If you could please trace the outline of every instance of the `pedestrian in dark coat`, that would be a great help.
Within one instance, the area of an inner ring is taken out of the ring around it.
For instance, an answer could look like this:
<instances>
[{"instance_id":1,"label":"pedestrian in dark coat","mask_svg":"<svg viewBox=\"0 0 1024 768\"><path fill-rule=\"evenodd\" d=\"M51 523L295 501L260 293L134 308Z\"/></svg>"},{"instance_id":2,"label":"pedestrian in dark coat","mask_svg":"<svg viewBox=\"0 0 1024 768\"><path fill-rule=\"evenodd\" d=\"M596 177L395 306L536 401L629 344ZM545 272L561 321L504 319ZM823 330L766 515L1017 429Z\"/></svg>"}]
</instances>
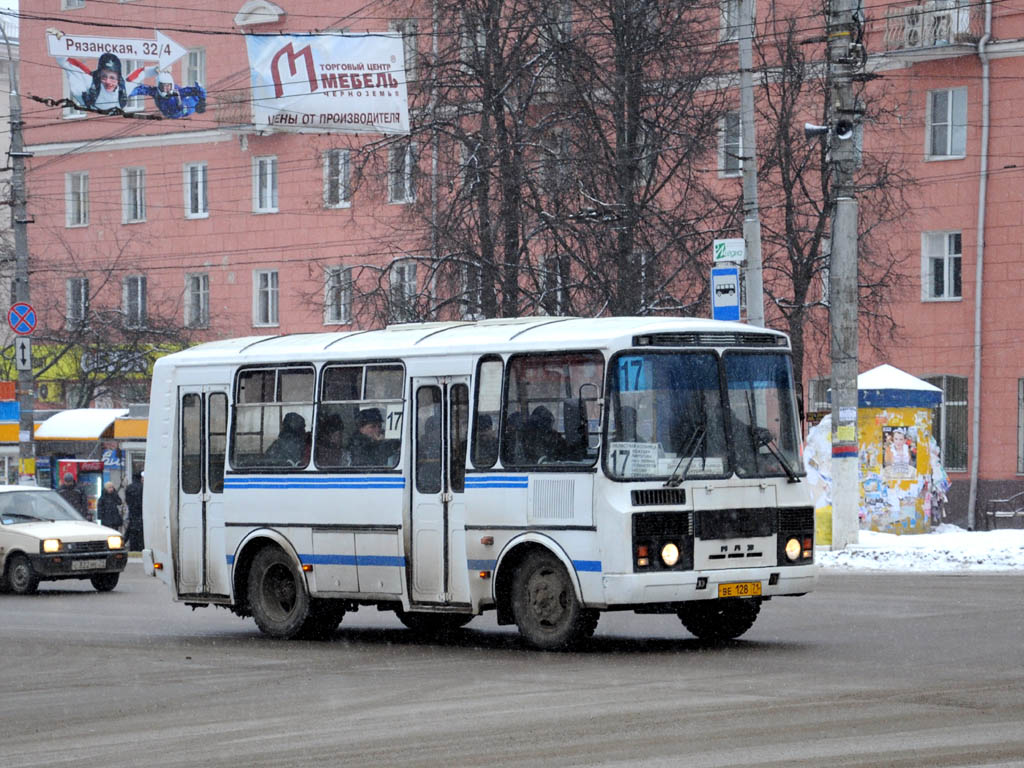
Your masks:
<instances>
[{"instance_id":1,"label":"pedestrian in dark coat","mask_svg":"<svg viewBox=\"0 0 1024 768\"><path fill-rule=\"evenodd\" d=\"M58 494L80 514L86 519L91 521L93 519L91 514L88 510L88 506L87 501L83 492L76 484L75 479L72 473L68 472L64 474L61 486L58 490Z\"/></svg>"},{"instance_id":2,"label":"pedestrian in dark coat","mask_svg":"<svg viewBox=\"0 0 1024 768\"><path fill-rule=\"evenodd\" d=\"M143 473L135 473L132 482L125 488L125 500L128 514L126 535L129 551L141 551L144 545L143 510Z\"/></svg>"},{"instance_id":3,"label":"pedestrian in dark coat","mask_svg":"<svg viewBox=\"0 0 1024 768\"><path fill-rule=\"evenodd\" d=\"M122 511L122 502L112 482L107 482L98 501L97 510L100 523L119 532L123 530L124 521Z\"/></svg>"}]
</instances>

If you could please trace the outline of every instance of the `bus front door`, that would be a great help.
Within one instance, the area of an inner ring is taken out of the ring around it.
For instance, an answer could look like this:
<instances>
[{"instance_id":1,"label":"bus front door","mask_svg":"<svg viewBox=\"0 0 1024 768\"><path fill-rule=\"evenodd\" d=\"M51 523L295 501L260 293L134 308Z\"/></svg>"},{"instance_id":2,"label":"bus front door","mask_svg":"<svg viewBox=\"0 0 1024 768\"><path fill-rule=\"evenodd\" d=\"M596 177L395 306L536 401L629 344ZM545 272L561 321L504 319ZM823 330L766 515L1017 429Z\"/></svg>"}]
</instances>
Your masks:
<instances>
[{"instance_id":1,"label":"bus front door","mask_svg":"<svg viewBox=\"0 0 1024 768\"><path fill-rule=\"evenodd\" d=\"M414 379L413 478L411 526L409 562L410 566L410 602L423 605L448 605L469 604L469 593L466 560L464 487L469 415L469 377L428 377Z\"/></svg>"},{"instance_id":2,"label":"bus front door","mask_svg":"<svg viewBox=\"0 0 1024 768\"><path fill-rule=\"evenodd\" d=\"M179 595L199 595L212 598L229 599L228 571L225 553L223 502L223 484L226 448L228 397L226 387L180 387L179 460L177 534L177 590Z\"/></svg>"}]
</instances>

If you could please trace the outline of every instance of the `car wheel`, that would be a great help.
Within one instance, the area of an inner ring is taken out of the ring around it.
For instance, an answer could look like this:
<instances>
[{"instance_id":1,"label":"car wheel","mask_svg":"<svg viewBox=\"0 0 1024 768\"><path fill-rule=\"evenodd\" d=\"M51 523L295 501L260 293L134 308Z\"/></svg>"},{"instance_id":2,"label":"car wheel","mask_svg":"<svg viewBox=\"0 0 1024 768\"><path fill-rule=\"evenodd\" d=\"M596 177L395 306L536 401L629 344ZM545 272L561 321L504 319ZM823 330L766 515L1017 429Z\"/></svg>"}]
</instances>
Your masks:
<instances>
[{"instance_id":1,"label":"car wheel","mask_svg":"<svg viewBox=\"0 0 1024 768\"><path fill-rule=\"evenodd\" d=\"M97 591L104 592L109 592L115 588L119 580L120 573L101 573L92 575L90 579L92 585Z\"/></svg>"},{"instance_id":2,"label":"car wheel","mask_svg":"<svg viewBox=\"0 0 1024 768\"><path fill-rule=\"evenodd\" d=\"M34 594L37 590L39 582L39 577L34 571L28 558L22 554L13 554L8 559L6 579L11 592L23 595Z\"/></svg>"},{"instance_id":3,"label":"car wheel","mask_svg":"<svg viewBox=\"0 0 1024 768\"><path fill-rule=\"evenodd\" d=\"M312 603L307 591L304 578L288 555L277 546L268 546L258 552L253 560L248 579L248 597L252 614L257 625L264 634L277 638L292 639L300 636L311 614Z\"/></svg>"},{"instance_id":4,"label":"car wheel","mask_svg":"<svg viewBox=\"0 0 1024 768\"><path fill-rule=\"evenodd\" d=\"M598 612L585 608L578 600L572 583L566 570L560 561L547 551L534 551L529 554L518 567L512 586L512 611L520 633L530 645L542 650L557 650L569 647L592 635L597 626Z\"/></svg>"},{"instance_id":5,"label":"car wheel","mask_svg":"<svg viewBox=\"0 0 1024 768\"><path fill-rule=\"evenodd\" d=\"M760 611L760 599L718 599L685 603L679 608L678 613L681 622L688 631L701 640L712 641L731 640L739 637L752 627Z\"/></svg>"},{"instance_id":6,"label":"car wheel","mask_svg":"<svg viewBox=\"0 0 1024 768\"><path fill-rule=\"evenodd\" d=\"M407 612L401 609L396 609L395 612L398 619L408 628L420 634L431 637L444 637L452 634L466 625L473 619L475 615L469 614L429 613L421 612Z\"/></svg>"}]
</instances>

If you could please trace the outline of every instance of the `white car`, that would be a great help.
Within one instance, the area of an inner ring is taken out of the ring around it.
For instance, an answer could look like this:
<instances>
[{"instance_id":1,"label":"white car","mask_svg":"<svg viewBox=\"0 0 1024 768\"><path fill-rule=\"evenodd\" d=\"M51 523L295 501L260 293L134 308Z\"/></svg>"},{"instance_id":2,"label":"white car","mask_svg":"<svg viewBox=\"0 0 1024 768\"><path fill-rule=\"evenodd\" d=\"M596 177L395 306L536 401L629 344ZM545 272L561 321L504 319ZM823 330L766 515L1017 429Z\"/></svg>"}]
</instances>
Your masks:
<instances>
[{"instance_id":1,"label":"white car","mask_svg":"<svg viewBox=\"0 0 1024 768\"><path fill-rule=\"evenodd\" d=\"M86 520L55 491L27 486L0 486L0 592L33 594L41 580L89 579L96 590L103 592L113 590L127 563L127 552L123 538L118 531Z\"/></svg>"}]
</instances>

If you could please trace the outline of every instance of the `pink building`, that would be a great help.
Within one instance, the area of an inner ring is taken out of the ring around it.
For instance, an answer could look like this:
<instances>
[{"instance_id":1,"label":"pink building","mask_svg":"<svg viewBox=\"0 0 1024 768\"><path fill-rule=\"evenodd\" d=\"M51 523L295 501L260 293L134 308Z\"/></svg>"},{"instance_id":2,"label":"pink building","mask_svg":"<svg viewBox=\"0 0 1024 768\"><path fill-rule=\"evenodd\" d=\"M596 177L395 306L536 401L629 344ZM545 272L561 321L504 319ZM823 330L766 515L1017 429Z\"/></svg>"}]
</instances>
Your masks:
<instances>
[{"instance_id":1,"label":"pink building","mask_svg":"<svg viewBox=\"0 0 1024 768\"><path fill-rule=\"evenodd\" d=\"M430 160L421 153L417 178L410 155L392 152L385 166L362 166L360 149L382 138L376 135L267 133L249 122L249 67L240 34L336 30L411 33L429 27L429 15L391 4L329 3L307 0L156 4L39 0L21 24L23 93L52 98L68 95L65 75L45 47L47 27L72 35L147 37L159 29L189 51L171 67L180 85L202 84L209 93L208 108L178 122L98 116L26 102L25 138L34 155L30 165L32 295L45 329L66 329L88 315L120 312L129 326L166 327L168 344L230 336L290 333L379 325L385 317L356 313L351 281L379 282L391 299L391 319L401 319L401 297L416 291L412 203L430 187ZM886 362L940 385L947 396L940 415L942 445L952 480L951 513L963 523L975 471L979 503L1020 486L1024 468L1024 359L1017 309L1024 291L1024 223L1019 162L1013 149L1021 103L1024 14L1005 5L931 0L921 4L875 3L865 6L868 70L884 75L875 93L893 101L893 122L864 127L864 146L898 147L918 184L911 189L911 215L885 235L909 279L894 288L898 339L862 343L861 370ZM828 370L808 358L808 408L821 407ZM140 95L125 109L156 115L151 97ZM737 1L722 0L725 38ZM406 56L430 43L409 33ZM55 402L71 400L67 381ZM125 75L147 62L124 62ZM980 418L976 442L971 424Z\"/></svg>"}]
</instances>

